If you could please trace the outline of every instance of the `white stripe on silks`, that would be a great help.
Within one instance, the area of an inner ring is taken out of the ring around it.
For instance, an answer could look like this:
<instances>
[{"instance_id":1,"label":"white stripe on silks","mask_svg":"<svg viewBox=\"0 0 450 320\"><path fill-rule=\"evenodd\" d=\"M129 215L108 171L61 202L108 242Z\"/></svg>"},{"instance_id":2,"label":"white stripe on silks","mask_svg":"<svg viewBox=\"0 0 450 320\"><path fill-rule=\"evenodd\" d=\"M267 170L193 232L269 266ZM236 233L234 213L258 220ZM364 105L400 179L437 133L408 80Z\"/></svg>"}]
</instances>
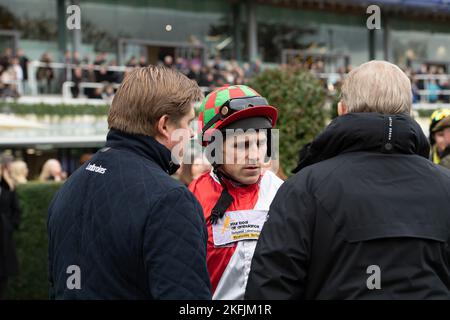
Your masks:
<instances>
[{"instance_id":1,"label":"white stripe on silks","mask_svg":"<svg viewBox=\"0 0 450 320\"><path fill-rule=\"evenodd\" d=\"M226 268L223 273L213 296L213 300L243 300L249 273L251 266L251 262L257 242L257 240L246 240L244 241L239 241L235 250ZM269 210L270 205L278 189L282 185L283 181L277 177L272 171L266 171L261 179L258 199L253 210Z\"/></svg>"},{"instance_id":2,"label":"white stripe on silks","mask_svg":"<svg viewBox=\"0 0 450 320\"><path fill-rule=\"evenodd\" d=\"M235 250L226 268L223 273L213 296L213 300L243 300L247 281L250 270L250 263L257 241L255 240L248 240L246 241L239 241ZM250 261L247 260L250 255Z\"/></svg>"},{"instance_id":3,"label":"white stripe on silks","mask_svg":"<svg viewBox=\"0 0 450 320\"><path fill-rule=\"evenodd\" d=\"M282 186L283 182L276 174L269 170L264 173L264 174L261 180L257 203L255 205L254 210L269 210L271 204L278 190Z\"/></svg>"}]
</instances>

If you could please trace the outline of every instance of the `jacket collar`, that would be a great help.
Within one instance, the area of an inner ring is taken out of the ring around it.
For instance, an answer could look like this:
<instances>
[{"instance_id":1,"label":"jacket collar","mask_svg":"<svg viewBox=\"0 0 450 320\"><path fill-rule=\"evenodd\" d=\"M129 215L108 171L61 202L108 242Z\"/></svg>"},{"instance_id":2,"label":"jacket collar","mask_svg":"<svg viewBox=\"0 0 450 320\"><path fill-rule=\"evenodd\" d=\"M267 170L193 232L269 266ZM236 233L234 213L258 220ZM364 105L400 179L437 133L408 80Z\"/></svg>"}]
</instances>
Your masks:
<instances>
[{"instance_id":1,"label":"jacket collar","mask_svg":"<svg viewBox=\"0 0 450 320\"><path fill-rule=\"evenodd\" d=\"M423 157L428 158L429 154L429 143L418 123L409 116L404 114L397 114L393 115L376 113L350 113L343 116L337 117L328 125L324 131L320 134L300 152L300 160L298 166L293 171L294 173L309 165L325 160L344 153L362 151L391 154L415 154Z\"/></svg>"},{"instance_id":2,"label":"jacket collar","mask_svg":"<svg viewBox=\"0 0 450 320\"><path fill-rule=\"evenodd\" d=\"M108 147L120 150L125 150L143 157L154 162L161 167L164 171L170 175L174 174L178 170L179 166L172 162L171 153L169 149L150 136L139 135L126 133L116 129L111 128L107 136L106 148Z\"/></svg>"}]
</instances>

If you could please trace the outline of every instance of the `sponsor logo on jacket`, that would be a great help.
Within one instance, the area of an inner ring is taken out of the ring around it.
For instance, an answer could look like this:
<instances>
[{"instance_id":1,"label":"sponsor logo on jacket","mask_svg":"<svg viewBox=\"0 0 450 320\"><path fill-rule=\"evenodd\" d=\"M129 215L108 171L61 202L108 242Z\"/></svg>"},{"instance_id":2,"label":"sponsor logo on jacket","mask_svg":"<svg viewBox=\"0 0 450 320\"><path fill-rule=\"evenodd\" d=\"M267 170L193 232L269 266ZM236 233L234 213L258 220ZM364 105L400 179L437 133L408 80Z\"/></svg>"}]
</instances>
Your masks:
<instances>
[{"instance_id":1,"label":"sponsor logo on jacket","mask_svg":"<svg viewBox=\"0 0 450 320\"><path fill-rule=\"evenodd\" d=\"M102 167L101 165L99 166L95 165L97 164L92 164L90 162L86 168L87 171L89 171L97 173L103 174L105 173L107 169Z\"/></svg>"}]
</instances>

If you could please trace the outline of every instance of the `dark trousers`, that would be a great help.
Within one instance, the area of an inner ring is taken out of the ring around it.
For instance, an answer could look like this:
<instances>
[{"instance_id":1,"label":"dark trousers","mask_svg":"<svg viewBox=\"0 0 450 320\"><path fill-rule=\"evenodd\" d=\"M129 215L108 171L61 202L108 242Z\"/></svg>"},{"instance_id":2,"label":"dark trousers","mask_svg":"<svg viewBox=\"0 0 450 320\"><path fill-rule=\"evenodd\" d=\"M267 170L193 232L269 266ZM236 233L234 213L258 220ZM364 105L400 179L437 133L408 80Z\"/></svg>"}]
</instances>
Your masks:
<instances>
[{"instance_id":1,"label":"dark trousers","mask_svg":"<svg viewBox=\"0 0 450 320\"><path fill-rule=\"evenodd\" d=\"M0 300L2 300L6 298L5 296L6 292L7 285L8 279L7 277L0 277Z\"/></svg>"}]
</instances>

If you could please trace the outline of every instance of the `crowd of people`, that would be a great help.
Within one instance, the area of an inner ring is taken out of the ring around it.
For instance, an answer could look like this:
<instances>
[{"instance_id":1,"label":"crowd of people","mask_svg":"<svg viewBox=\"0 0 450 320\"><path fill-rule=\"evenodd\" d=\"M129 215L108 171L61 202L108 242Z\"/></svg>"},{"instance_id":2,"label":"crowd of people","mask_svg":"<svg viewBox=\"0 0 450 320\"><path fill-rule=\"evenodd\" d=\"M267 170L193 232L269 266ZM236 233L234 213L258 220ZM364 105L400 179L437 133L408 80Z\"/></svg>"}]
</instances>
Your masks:
<instances>
[{"instance_id":1,"label":"crowd of people","mask_svg":"<svg viewBox=\"0 0 450 320\"><path fill-rule=\"evenodd\" d=\"M50 53L44 52L38 61L42 64L36 69L36 79L39 94L49 94L55 92L55 86L60 87L62 83L69 80L73 82L71 89L72 96L76 98L80 96L80 83L83 82L103 84L104 86L84 88L83 95L91 99L104 99L110 101L115 91L114 84L119 84L128 70L149 65L144 55L137 59L133 56L126 63L127 70L111 70L110 67L119 67L114 59L108 60L108 53L98 53L93 60L87 55L81 58L79 53L67 51L61 61L55 61ZM178 57L175 61L172 56L168 55L158 64L178 70L197 82L207 93L222 85L235 83L240 84L245 83L253 76L261 71L261 63L258 59L254 64L244 63L240 66L236 61L226 61L217 57L205 64L199 58L189 60ZM23 49L18 50L17 55L13 55L12 50L8 47L0 58L0 87L1 97L19 97L27 87L29 58L24 55ZM57 62L66 64L68 68L56 68L50 64Z\"/></svg>"},{"instance_id":2,"label":"crowd of people","mask_svg":"<svg viewBox=\"0 0 450 320\"><path fill-rule=\"evenodd\" d=\"M212 91L216 88L228 84L242 84L246 83L254 76L261 72L261 61L257 60L251 64L246 62L241 65L235 60L224 60L218 55L205 63L199 58L187 59L179 57L175 58L170 55L166 55L158 64L178 71L184 74L190 79L195 80L202 89L202 91L206 94ZM130 68L148 66L145 56L141 56L138 61L133 55L125 65Z\"/></svg>"},{"instance_id":3,"label":"crowd of people","mask_svg":"<svg viewBox=\"0 0 450 320\"><path fill-rule=\"evenodd\" d=\"M11 154L5 153L0 156L0 157L3 164L11 180L15 186L21 184L25 184L30 181L28 164L23 160L19 158L15 159ZM32 181L49 182L51 181L56 182L63 182L67 177L67 172L64 171L61 164L59 160L51 158L46 160L42 166L40 173L35 177L31 179Z\"/></svg>"},{"instance_id":4,"label":"crowd of people","mask_svg":"<svg viewBox=\"0 0 450 320\"><path fill-rule=\"evenodd\" d=\"M428 103L450 103L450 79L449 72L444 65L432 64L421 64L419 68L415 68L411 66L401 68L409 78L412 85L413 99L413 103L417 103L421 102ZM351 65L338 67L335 72L331 75L326 72L326 62L319 58L314 59L299 59L290 62L291 64L308 70L319 77L324 87L331 93L339 90L345 75L349 73L352 69Z\"/></svg>"},{"instance_id":5,"label":"crowd of people","mask_svg":"<svg viewBox=\"0 0 450 320\"><path fill-rule=\"evenodd\" d=\"M418 103L422 101L432 103L442 102L443 103L450 103L450 93L441 93L445 90L450 90L450 78L448 73L443 66L422 64L418 70L414 70L411 68L407 68L404 70L411 80L413 92L413 101ZM421 94L420 90L426 90L426 93ZM433 76L427 80L428 76ZM425 79L420 76L425 76Z\"/></svg>"},{"instance_id":6,"label":"crowd of people","mask_svg":"<svg viewBox=\"0 0 450 320\"><path fill-rule=\"evenodd\" d=\"M118 86L127 72L136 67L143 67L149 64L145 56L131 56L123 66L119 66L115 58L109 58L107 53L103 52L96 54L94 58L88 55L81 57L80 53L67 51L61 60L56 60L47 52L43 53L39 60L42 64L36 71L36 78L39 95L60 92L62 84L66 81L72 81L71 93L74 98L84 96L90 99L102 99L110 103ZM200 58L188 59L166 55L157 63L181 72L191 79L195 80L206 94L226 84L245 84L254 76L261 72L262 68L261 61L239 63L234 60L224 60L218 55L204 61ZM450 94L442 90L450 90L450 80L445 65L422 64L419 68L406 67L402 69L411 79L414 102L438 103L436 102L450 103ZM18 49L15 56L11 48L6 48L0 59L0 97L9 97L16 98L23 94L27 88L28 72L27 66L30 60L24 53L23 49ZM327 62L320 58L303 58L290 61L290 65L304 68L321 77L324 87L332 93L339 88L344 75L351 71L352 65L338 67L332 75L327 75ZM64 63L66 68L56 68L51 66L52 62ZM80 88L80 83L101 84Z\"/></svg>"},{"instance_id":7,"label":"crowd of people","mask_svg":"<svg viewBox=\"0 0 450 320\"><path fill-rule=\"evenodd\" d=\"M77 98L82 95L90 99L103 99L110 102L114 93L114 84L120 83L123 78L123 72L108 69L111 67L117 67L115 60L108 60L106 53L98 53L93 60L88 55L81 58L78 52L73 52L67 51L60 62L64 64L65 68L53 68L50 64L54 61L49 53L44 53L39 60L42 64L37 68L36 77L38 85L38 92L41 94L47 94L53 92L54 83L57 83L59 87L66 81L72 81L71 90L72 97ZM100 86L80 88L82 82L102 84Z\"/></svg>"},{"instance_id":8,"label":"crowd of people","mask_svg":"<svg viewBox=\"0 0 450 320\"><path fill-rule=\"evenodd\" d=\"M13 239L13 235L20 225L21 215L21 208L16 191L16 188L20 185L27 184L29 180L29 172L27 163L20 159L16 159L10 154L4 153L0 155L0 257L0 300L4 298L7 285L10 278L19 274L19 264L15 244ZM37 180L43 182L63 182L67 177L66 173L62 170L60 162L55 159L49 159L44 164L40 175Z\"/></svg>"},{"instance_id":9,"label":"crowd of people","mask_svg":"<svg viewBox=\"0 0 450 320\"><path fill-rule=\"evenodd\" d=\"M23 84L27 81L28 77L28 71L27 67L29 60L22 49L17 50L17 53L14 55L11 48L6 48L0 57L0 99L10 97L14 98L18 98L23 92L24 88Z\"/></svg>"},{"instance_id":10,"label":"crowd of people","mask_svg":"<svg viewBox=\"0 0 450 320\"><path fill-rule=\"evenodd\" d=\"M36 71L36 79L39 94L48 94L57 92L65 81L72 81L71 92L74 98L85 96L90 99L104 99L110 102L117 86L122 80L126 73L136 67L143 67L148 65L146 57L141 55L138 59L134 55L126 62L125 66L119 66L114 58L109 59L107 53L103 52L97 54L93 59L88 55L81 57L79 53L67 51L60 61L54 59L50 53L46 52L42 54L39 60L41 64ZM236 61L222 60L219 55L205 63L199 58L186 59L179 57L175 58L170 55L166 55L157 64L176 69L197 82L205 94L225 84L242 84L261 71L261 61L257 60L253 64L245 63L241 65ZM0 80L3 97L11 97L16 98L22 94L28 80L27 67L30 60L25 56L22 49L18 50L17 55L13 55L12 50L7 48L1 58ZM80 93L80 86L81 82L102 84L102 86L89 87L83 88ZM51 66L55 62L64 63L66 68Z\"/></svg>"}]
</instances>

